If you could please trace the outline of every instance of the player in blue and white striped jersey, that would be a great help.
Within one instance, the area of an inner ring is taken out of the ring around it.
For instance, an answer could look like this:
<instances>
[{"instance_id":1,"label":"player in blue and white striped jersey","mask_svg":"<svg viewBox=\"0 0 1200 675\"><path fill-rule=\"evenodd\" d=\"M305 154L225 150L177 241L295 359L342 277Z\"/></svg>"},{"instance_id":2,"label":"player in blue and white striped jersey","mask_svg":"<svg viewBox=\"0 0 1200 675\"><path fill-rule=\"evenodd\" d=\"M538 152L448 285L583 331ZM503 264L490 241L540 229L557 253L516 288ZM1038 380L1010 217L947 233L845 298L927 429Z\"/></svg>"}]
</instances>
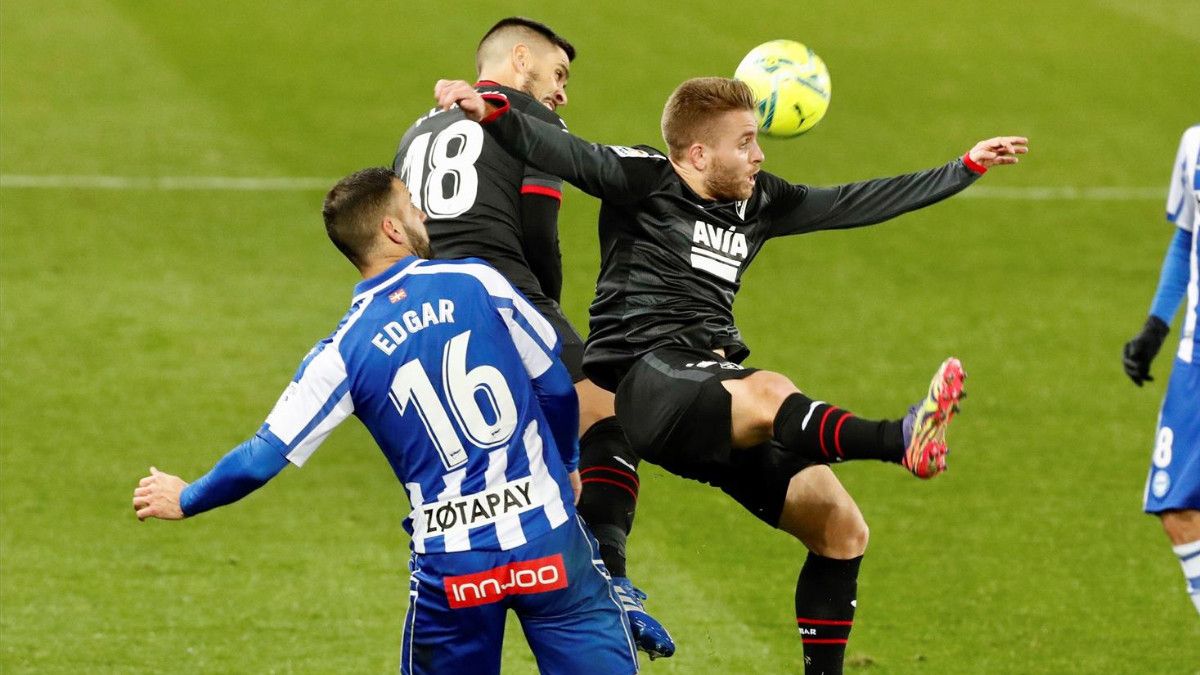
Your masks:
<instances>
[{"instance_id":1,"label":"player in blue and white striped jersey","mask_svg":"<svg viewBox=\"0 0 1200 675\"><path fill-rule=\"evenodd\" d=\"M410 596L401 667L403 673L498 672L506 609L516 610L542 672L637 672L636 653L626 620L598 554L598 545L574 514L578 491L578 405L571 377L558 357L560 342L555 330L499 272L478 260L430 262L423 214L413 205L406 187L390 169L364 169L340 181L326 197L324 215L328 236L362 273L349 309L332 334L314 347L256 435L221 459L210 472L191 484L153 468L133 493L138 518L181 519L237 500L266 483L289 463L302 466L336 426L353 413L365 424L408 493L412 509L404 524L412 536Z\"/></svg>"},{"instance_id":2,"label":"player in blue and white striped jersey","mask_svg":"<svg viewBox=\"0 0 1200 675\"><path fill-rule=\"evenodd\" d=\"M1160 516L1165 531L1183 567L1192 601L1200 612L1200 347L1197 343L1197 311L1200 304L1200 260L1197 235L1200 228L1200 124L1185 130L1176 156L1167 200L1167 219L1177 227L1164 261L1159 283L1149 316L1141 332L1124 347L1124 365L1126 372L1138 386L1151 379L1149 366L1166 339L1171 321L1182 303L1185 307L1181 329L1182 336L1159 417L1152 462L1144 494L1144 511Z\"/></svg>"}]
</instances>

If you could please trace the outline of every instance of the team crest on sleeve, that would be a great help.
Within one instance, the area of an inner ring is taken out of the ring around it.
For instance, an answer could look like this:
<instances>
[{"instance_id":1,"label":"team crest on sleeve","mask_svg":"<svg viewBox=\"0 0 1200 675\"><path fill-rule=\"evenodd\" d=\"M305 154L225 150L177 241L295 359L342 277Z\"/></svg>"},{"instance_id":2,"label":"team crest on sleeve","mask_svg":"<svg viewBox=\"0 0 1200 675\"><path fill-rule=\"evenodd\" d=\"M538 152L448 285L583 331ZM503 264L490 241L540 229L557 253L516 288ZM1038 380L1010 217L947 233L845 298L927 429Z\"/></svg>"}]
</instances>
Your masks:
<instances>
[{"instance_id":1,"label":"team crest on sleeve","mask_svg":"<svg viewBox=\"0 0 1200 675\"><path fill-rule=\"evenodd\" d=\"M272 420L277 418L286 408L293 395L297 392L299 385L296 381L291 381L283 392L268 415L266 419L268 426Z\"/></svg>"},{"instance_id":2,"label":"team crest on sleeve","mask_svg":"<svg viewBox=\"0 0 1200 675\"><path fill-rule=\"evenodd\" d=\"M643 149L626 146L611 145L605 146L619 156L625 158L660 158L659 156L650 153Z\"/></svg>"}]
</instances>

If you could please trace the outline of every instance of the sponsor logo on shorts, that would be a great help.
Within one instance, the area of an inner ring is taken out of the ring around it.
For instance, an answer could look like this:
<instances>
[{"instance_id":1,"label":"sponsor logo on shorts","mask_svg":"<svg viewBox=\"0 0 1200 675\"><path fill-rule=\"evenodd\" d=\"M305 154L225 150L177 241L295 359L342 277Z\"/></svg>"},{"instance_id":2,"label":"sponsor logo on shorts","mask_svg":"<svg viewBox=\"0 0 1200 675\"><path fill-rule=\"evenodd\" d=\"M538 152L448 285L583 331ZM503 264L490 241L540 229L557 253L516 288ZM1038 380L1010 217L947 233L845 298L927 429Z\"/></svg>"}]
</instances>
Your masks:
<instances>
[{"instance_id":1,"label":"sponsor logo on shorts","mask_svg":"<svg viewBox=\"0 0 1200 675\"><path fill-rule=\"evenodd\" d=\"M1171 480L1170 475L1165 471L1159 470L1154 473L1151 490L1156 498L1161 498L1165 496L1170 489L1171 485Z\"/></svg>"},{"instance_id":2,"label":"sponsor logo on shorts","mask_svg":"<svg viewBox=\"0 0 1200 675\"><path fill-rule=\"evenodd\" d=\"M726 361L715 361L708 360L684 364L686 368L706 369L707 368L718 367L724 370L744 370L744 367L738 364Z\"/></svg>"},{"instance_id":3,"label":"sponsor logo on shorts","mask_svg":"<svg viewBox=\"0 0 1200 675\"><path fill-rule=\"evenodd\" d=\"M481 572L444 578L444 586L450 607L456 609L495 603L510 595L534 594L563 589L568 586L566 573L561 553L528 561L518 561Z\"/></svg>"}]
</instances>

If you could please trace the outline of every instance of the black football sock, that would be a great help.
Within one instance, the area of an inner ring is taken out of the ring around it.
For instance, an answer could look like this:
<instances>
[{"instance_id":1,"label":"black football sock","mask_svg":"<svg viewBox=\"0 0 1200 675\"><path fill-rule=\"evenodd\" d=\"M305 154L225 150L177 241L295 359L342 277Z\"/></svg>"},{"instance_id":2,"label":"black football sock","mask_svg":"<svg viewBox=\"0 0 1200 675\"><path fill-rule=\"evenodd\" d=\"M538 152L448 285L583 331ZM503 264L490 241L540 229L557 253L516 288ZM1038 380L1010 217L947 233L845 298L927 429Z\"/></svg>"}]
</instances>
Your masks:
<instances>
[{"instance_id":1,"label":"black football sock","mask_svg":"<svg viewBox=\"0 0 1200 675\"><path fill-rule=\"evenodd\" d=\"M875 459L892 462L900 462L904 455L905 447L901 420L883 421L862 419L833 405L811 399L801 393L795 393L785 399L776 416L774 424L774 436L783 446L813 461L827 463L858 459Z\"/></svg>"},{"instance_id":2,"label":"black football sock","mask_svg":"<svg viewBox=\"0 0 1200 675\"><path fill-rule=\"evenodd\" d=\"M857 579L862 556L847 560L839 560L810 553L798 577L795 595L797 625L802 639L806 675L838 675L842 673L847 640L851 630L856 606Z\"/></svg>"},{"instance_id":3,"label":"black football sock","mask_svg":"<svg viewBox=\"0 0 1200 675\"><path fill-rule=\"evenodd\" d=\"M639 461L631 449L615 416L603 419L592 425L580 440L580 471L583 488L577 509L599 542L601 556L611 575L621 577L626 576L626 538L632 528L640 485L637 470Z\"/></svg>"}]
</instances>

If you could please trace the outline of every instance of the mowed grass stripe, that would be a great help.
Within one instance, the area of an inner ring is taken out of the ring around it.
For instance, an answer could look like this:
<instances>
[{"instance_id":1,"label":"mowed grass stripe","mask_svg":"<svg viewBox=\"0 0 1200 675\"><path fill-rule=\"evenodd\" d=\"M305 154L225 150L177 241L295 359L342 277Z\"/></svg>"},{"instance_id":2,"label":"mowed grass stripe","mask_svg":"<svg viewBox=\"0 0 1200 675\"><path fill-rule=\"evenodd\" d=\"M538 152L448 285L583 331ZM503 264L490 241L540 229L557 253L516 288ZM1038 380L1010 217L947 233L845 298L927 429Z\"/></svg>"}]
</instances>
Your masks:
<instances>
[{"instance_id":1,"label":"mowed grass stripe","mask_svg":"<svg viewBox=\"0 0 1200 675\"><path fill-rule=\"evenodd\" d=\"M156 176L62 175L2 174L0 178L0 189L88 189L121 190L298 191L324 190L332 186L338 179L317 177L223 176ZM960 194L963 198L982 199L1045 201L1123 201L1163 199L1165 188L1137 186L1025 186L1003 187L980 186L971 188Z\"/></svg>"},{"instance_id":2,"label":"mowed grass stripe","mask_svg":"<svg viewBox=\"0 0 1200 675\"><path fill-rule=\"evenodd\" d=\"M141 191L152 190L274 191L304 191L329 189L337 180L332 178L304 177L167 176L55 175L37 175L5 174L0 176L0 188L17 189L76 189L131 190Z\"/></svg>"}]
</instances>

